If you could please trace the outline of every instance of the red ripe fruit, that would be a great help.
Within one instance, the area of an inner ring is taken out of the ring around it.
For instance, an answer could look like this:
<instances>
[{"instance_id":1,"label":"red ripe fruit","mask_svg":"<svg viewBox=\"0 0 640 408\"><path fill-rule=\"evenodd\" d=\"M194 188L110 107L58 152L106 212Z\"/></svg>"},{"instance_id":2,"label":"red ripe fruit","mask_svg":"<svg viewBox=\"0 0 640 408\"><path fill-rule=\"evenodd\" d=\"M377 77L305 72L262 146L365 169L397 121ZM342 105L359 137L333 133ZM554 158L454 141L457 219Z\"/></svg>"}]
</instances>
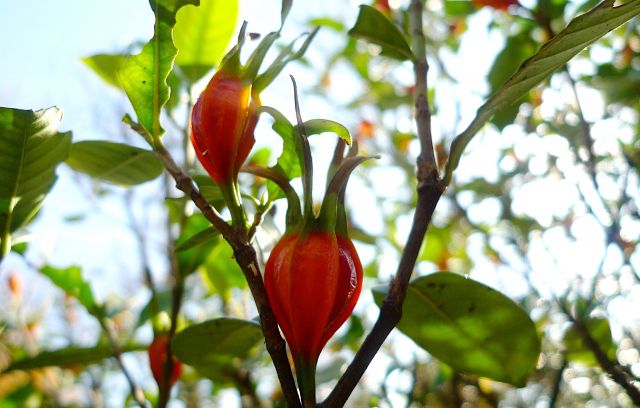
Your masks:
<instances>
[{"instance_id":1,"label":"red ripe fruit","mask_svg":"<svg viewBox=\"0 0 640 408\"><path fill-rule=\"evenodd\" d=\"M234 181L242 164L246 159L255 143L254 132L258 117L256 110L261 104L257 94L252 92L251 85L238 76L229 74L224 71L218 71L212 78L206 88L199 97L192 110L191 125L191 140L199 160L214 181L220 185L228 185Z\"/></svg>"},{"instance_id":2,"label":"red ripe fruit","mask_svg":"<svg viewBox=\"0 0 640 408\"><path fill-rule=\"evenodd\" d=\"M159 387L162 388L164 384L164 370L167 357L167 349L169 340L169 336L166 334L157 334L154 338L148 349L148 352L150 367L155 380ZM182 366L181 362L173 355L173 368L169 380L169 387L171 387L180 377Z\"/></svg>"},{"instance_id":3,"label":"red ripe fruit","mask_svg":"<svg viewBox=\"0 0 640 408\"><path fill-rule=\"evenodd\" d=\"M363 274L361 262L350 239L328 232L320 230L306 233L295 233L284 236L274 247L265 268L265 287L277 320L289 345L297 369L301 370L301 365L314 370L318 358L323 347L350 315L354 308L361 290Z\"/></svg>"}]
</instances>

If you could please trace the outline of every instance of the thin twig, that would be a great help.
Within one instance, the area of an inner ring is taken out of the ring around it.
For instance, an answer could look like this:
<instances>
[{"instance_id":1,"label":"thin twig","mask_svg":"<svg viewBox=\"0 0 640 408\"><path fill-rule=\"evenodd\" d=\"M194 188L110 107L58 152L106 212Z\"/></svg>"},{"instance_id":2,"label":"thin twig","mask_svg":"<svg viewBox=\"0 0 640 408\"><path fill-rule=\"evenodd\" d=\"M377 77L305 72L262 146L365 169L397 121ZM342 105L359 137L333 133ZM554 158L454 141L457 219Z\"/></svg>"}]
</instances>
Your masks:
<instances>
[{"instance_id":1,"label":"thin twig","mask_svg":"<svg viewBox=\"0 0 640 408\"><path fill-rule=\"evenodd\" d=\"M100 317L98 320L100 325L105 333L111 349L112 355L120 370L123 374L129 386L131 395L137 405L142 408L146 408L147 407L144 395L142 391L135 383L130 373L124 364L122 357L122 352L113 332L109 325L109 323L105 317Z\"/></svg>"},{"instance_id":2,"label":"thin twig","mask_svg":"<svg viewBox=\"0 0 640 408\"><path fill-rule=\"evenodd\" d=\"M559 397L563 380L563 375L566 368L568 364L568 360L564 354L562 357L562 363L556 374L554 382L552 391L550 395L549 408L555 408L556 403Z\"/></svg>"},{"instance_id":3,"label":"thin twig","mask_svg":"<svg viewBox=\"0 0 640 408\"><path fill-rule=\"evenodd\" d=\"M427 96L427 73L429 68L426 57L425 39L422 26L423 7L421 0L411 0L409 14L415 59L414 68L416 83L414 99L416 111L415 116L421 149L417 162L418 196L412 226L394 278L390 285L388 293L381 306L379 317L349 366L327 399L320 406L325 407L342 407L389 334L400 320L402 315L402 307L410 279L426 232L436 206L445 189L439 179L431 132L431 118Z\"/></svg>"},{"instance_id":4,"label":"thin twig","mask_svg":"<svg viewBox=\"0 0 640 408\"><path fill-rule=\"evenodd\" d=\"M223 237L233 248L236 261L244 274L257 307L264 336L267 350L272 358L288 407L296 408L301 406L286 352L286 345L280 334L277 323L268 299L258 264L256 250L246 241L246 237L240 236L235 229L228 225L216 210L212 208L194 184L192 179L178 166L164 146L157 146L155 150L157 155L176 182L176 187L188 196Z\"/></svg>"},{"instance_id":5,"label":"thin twig","mask_svg":"<svg viewBox=\"0 0 640 408\"><path fill-rule=\"evenodd\" d=\"M244 274L257 307L264 336L266 348L272 358L288 407L295 408L301 407L301 405L289 363L289 361L286 351L286 345L280 334L277 324L276 318L271 308L264 285L258 264L257 255L255 248L248 244L234 249L234 255L237 262Z\"/></svg>"},{"instance_id":6,"label":"thin twig","mask_svg":"<svg viewBox=\"0 0 640 408\"><path fill-rule=\"evenodd\" d=\"M165 168L176 182L176 187L188 196L200 210L210 223L220 232L223 237L228 240L232 247L237 247L242 245L242 241L237 238L234 229L226 223L219 213L211 206L200 192L195 186L193 180L176 164L171 155L164 146L156 146L155 149L156 156L161 160Z\"/></svg>"}]
</instances>

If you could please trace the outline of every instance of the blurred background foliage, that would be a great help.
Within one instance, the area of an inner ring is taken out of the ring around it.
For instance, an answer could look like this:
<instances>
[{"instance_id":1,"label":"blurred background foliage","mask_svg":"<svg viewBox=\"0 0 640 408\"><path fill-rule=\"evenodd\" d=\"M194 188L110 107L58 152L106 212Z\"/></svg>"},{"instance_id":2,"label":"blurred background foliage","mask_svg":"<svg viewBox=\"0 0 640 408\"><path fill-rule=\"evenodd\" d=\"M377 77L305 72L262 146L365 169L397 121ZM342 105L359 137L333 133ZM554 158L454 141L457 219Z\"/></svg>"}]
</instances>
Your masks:
<instances>
[{"instance_id":1,"label":"blurred background foliage","mask_svg":"<svg viewBox=\"0 0 640 408\"><path fill-rule=\"evenodd\" d=\"M415 278L446 270L481 281L514 299L533 320L543 346L534 370L522 388L462 372L435 359L398 330L393 332L349 401L348 406L632 406L628 393L611 378L611 367L637 388L640 372L640 263L637 247L640 231L640 26L636 17L593 45L517 102L499 111L472 142L437 209L414 272ZM150 153L121 144L145 145L130 129L109 124L101 133L108 160L102 164L90 145L74 142L65 164L79 173L63 170L89 204L86 211L68 216L58 227L103 236L99 242L123 241L128 250L102 271L86 265L49 265L46 245L27 239L38 234L38 223L17 234L0 271L0 407L47 406L120 406L131 401L117 361L123 362L151 402L157 397L144 350L150 340L151 324L165 325L171 310L172 290L185 290L175 347L186 366L173 394L175 406L282 405L278 384L255 317L256 311L230 247L174 188ZM378 311L371 290L387 283L397 264L415 205L415 162L418 148L413 121L413 74L410 64L380 55L380 48L349 36L358 6L349 2L350 13L304 15L300 1L294 5L295 24L305 31L320 25L321 31L293 71L303 84L302 108L346 124L364 154L382 156L357 170L347 196L351 233L365 266L365 287L354 314L329 344L321 358L318 375L320 396L326 395L372 325ZM423 18L430 66L429 87L436 151L443 165L452 139L465 128L483 99L492 94L530 56L578 15L596 5L595 1L537 0L501 7L502 2L428 0ZM224 212L220 193L193 159L185 119L206 78L231 43L240 19L235 1L203 0L199 11L189 5L177 17L175 40L179 55L169 81L172 95L163 113L165 143L215 207ZM83 62L109 86L122 90L117 74L128 53L142 46L134 43L128 51L86 57ZM273 165L281 149L267 119L261 119L251 164ZM256 239L264 259L282 232L285 208L280 201L267 215ZM408 36L407 1L377 1L373 5ZM293 115L290 87L285 83L265 92L264 102ZM265 180L243 173L240 181L246 193L257 198L267 188ZM95 215L120 224L124 232L115 235L95 224ZM38 271L65 291L37 288L49 283L30 279L27 271ZM315 152L328 163L333 145L311 141ZM405 319L399 328L407 332L420 329L421 321ZM51 297L46 304L29 300L44 293ZM117 118L130 110L116 105ZM508 337L497 342L508 348Z\"/></svg>"}]
</instances>

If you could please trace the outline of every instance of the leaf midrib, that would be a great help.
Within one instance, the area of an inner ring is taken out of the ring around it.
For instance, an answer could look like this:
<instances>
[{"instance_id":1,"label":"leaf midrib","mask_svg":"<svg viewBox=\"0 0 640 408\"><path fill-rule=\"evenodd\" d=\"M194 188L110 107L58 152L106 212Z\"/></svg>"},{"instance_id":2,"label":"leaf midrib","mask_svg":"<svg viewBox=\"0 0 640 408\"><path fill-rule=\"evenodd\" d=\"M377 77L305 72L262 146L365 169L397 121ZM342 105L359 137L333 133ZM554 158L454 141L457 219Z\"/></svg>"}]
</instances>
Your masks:
<instances>
[{"instance_id":1,"label":"leaf midrib","mask_svg":"<svg viewBox=\"0 0 640 408\"><path fill-rule=\"evenodd\" d=\"M427 295L417 288L410 285L409 290L415 291L419 297L420 297L441 317L448 323L450 324L467 338L472 340L470 341L480 349L486 352L492 356L496 361L500 361L500 356L496 356L493 350L487 347L485 343L477 339L466 331L464 329L461 325L437 306Z\"/></svg>"}]
</instances>

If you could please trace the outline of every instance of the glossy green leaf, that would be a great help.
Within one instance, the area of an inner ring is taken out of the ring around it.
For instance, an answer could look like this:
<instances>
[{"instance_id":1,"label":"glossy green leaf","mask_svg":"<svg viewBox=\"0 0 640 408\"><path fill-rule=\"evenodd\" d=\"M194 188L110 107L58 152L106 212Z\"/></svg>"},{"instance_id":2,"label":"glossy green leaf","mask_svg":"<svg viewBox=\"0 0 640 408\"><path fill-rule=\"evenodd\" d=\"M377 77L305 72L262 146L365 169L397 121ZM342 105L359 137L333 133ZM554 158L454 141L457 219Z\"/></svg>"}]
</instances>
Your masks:
<instances>
[{"instance_id":1,"label":"glossy green leaf","mask_svg":"<svg viewBox=\"0 0 640 408\"><path fill-rule=\"evenodd\" d=\"M478 282L450 272L439 272L416 279L409 286L403 308L403 316L398 329L435 357L460 372L486 377L519 386L525 385L528 376L535 367L541 349L535 326L526 312L510 299L499 292ZM374 300L380 305L387 289L374 289Z\"/></svg>"},{"instance_id":2,"label":"glossy green leaf","mask_svg":"<svg viewBox=\"0 0 640 408\"><path fill-rule=\"evenodd\" d=\"M200 0L199 7L186 6L179 10L176 17L176 23L173 31L175 45L178 51L176 61L187 78L192 82L196 81L220 62L226 49L233 35L238 15L238 0Z\"/></svg>"},{"instance_id":3,"label":"glossy green leaf","mask_svg":"<svg viewBox=\"0 0 640 408\"><path fill-rule=\"evenodd\" d=\"M16 370L29 370L52 366L57 366L62 367L74 365L84 365L97 363L112 356L113 352L109 345L98 345L98 346L86 348L76 347L69 347L52 351L44 351L32 357L23 358L13 362L4 372ZM125 352L141 351L147 348L143 345L133 344L120 347L120 351Z\"/></svg>"},{"instance_id":4,"label":"glossy green leaf","mask_svg":"<svg viewBox=\"0 0 640 408\"><path fill-rule=\"evenodd\" d=\"M57 286L70 296L75 297L86 309L91 314L97 316L101 315L101 310L96 302L92 291L89 285L82 276L81 269L77 266L73 266L66 268L58 268L48 265L41 268L40 272L46 276Z\"/></svg>"},{"instance_id":5,"label":"glossy green leaf","mask_svg":"<svg viewBox=\"0 0 640 408\"><path fill-rule=\"evenodd\" d=\"M382 48L382 54L400 60L413 60L414 56L409 46L400 30L383 14L373 7L365 5L361 5L359 14L356 22L353 28L349 31L349 35L371 42L378 45Z\"/></svg>"},{"instance_id":6,"label":"glossy green leaf","mask_svg":"<svg viewBox=\"0 0 640 408\"><path fill-rule=\"evenodd\" d=\"M566 332L563 341L567 360L573 361L592 366L599 366L598 362L593 353L589 348L585 346L583 339L575 325L571 325ZM610 327L608 319L604 318L586 318L583 322L589 333L596 342L602 351L611 359L615 359L616 355L616 347L612 339Z\"/></svg>"},{"instance_id":7,"label":"glossy green leaf","mask_svg":"<svg viewBox=\"0 0 640 408\"><path fill-rule=\"evenodd\" d=\"M83 58L82 57L82 62L95 72L106 83L118 89L122 89L118 76L118 71L124 64L127 57L122 54L98 54Z\"/></svg>"},{"instance_id":8,"label":"glossy green leaf","mask_svg":"<svg viewBox=\"0 0 640 408\"><path fill-rule=\"evenodd\" d=\"M516 73L509 78L479 109L475 117L466 129L455 138L452 144L443 179L443 184L448 185L466 147L473 137L492 116L499 110L516 102L537 84L565 65L572 58L584 49L609 32L640 13L640 0L632 0L622 5L614 7L614 0L605 0L590 11L572 20L567 27L540 48L536 54L523 63Z\"/></svg>"},{"instance_id":9,"label":"glossy green leaf","mask_svg":"<svg viewBox=\"0 0 640 408\"><path fill-rule=\"evenodd\" d=\"M66 163L74 170L109 183L125 186L131 186L150 181L161 175L164 168L162 164L156 157L154 152L125 144L106 141L81 141L73 144Z\"/></svg>"},{"instance_id":10,"label":"glossy green leaf","mask_svg":"<svg viewBox=\"0 0 640 408\"><path fill-rule=\"evenodd\" d=\"M156 143L164 132L160 122L160 111L168 100L170 91L167 82L167 78L172 69L177 52L172 39L176 15L179 9L187 4L199 4L199 0L149 0L150 4L155 16L154 34L150 41L145 45L139 54L130 56L119 72L120 81L136 113L139 124L150 136L152 141Z\"/></svg>"},{"instance_id":11,"label":"glossy green leaf","mask_svg":"<svg viewBox=\"0 0 640 408\"><path fill-rule=\"evenodd\" d=\"M196 367L208 367L226 363L229 359L244 357L253 348L264 341L260 325L255 322L231 318L217 318L190 326L176 334L172 342L173 353L184 363Z\"/></svg>"},{"instance_id":12,"label":"glossy green leaf","mask_svg":"<svg viewBox=\"0 0 640 408\"><path fill-rule=\"evenodd\" d=\"M71 141L71 133L59 133L58 129L62 118L62 111L55 107L39 111L23 110L0 107L0 261L11 248L11 234L31 221L39 209L56 180L55 168L67 157Z\"/></svg>"}]
</instances>

